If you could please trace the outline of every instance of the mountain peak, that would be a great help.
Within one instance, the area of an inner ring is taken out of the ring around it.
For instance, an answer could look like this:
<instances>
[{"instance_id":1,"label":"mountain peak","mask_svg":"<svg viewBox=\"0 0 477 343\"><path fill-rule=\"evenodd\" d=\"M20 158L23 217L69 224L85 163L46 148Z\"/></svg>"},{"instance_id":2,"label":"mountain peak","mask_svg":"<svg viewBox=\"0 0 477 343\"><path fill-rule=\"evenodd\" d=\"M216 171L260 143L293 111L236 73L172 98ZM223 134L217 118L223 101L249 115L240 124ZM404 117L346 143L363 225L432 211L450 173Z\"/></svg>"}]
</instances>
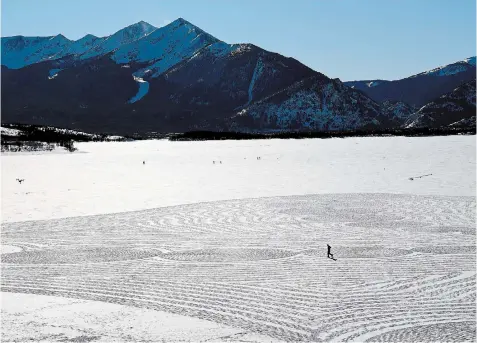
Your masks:
<instances>
[{"instance_id":1,"label":"mountain peak","mask_svg":"<svg viewBox=\"0 0 477 343\"><path fill-rule=\"evenodd\" d=\"M472 56L474 57L470 57L464 60L464 62L465 62L474 66L476 66L476 56Z\"/></svg>"},{"instance_id":2,"label":"mountain peak","mask_svg":"<svg viewBox=\"0 0 477 343\"><path fill-rule=\"evenodd\" d=\"M81 55L81 59L85 59L108 53L117 49L122 45L125 45L140 39L144 37L157 30L157 28L144 21L140 21L122 29L107 37L102 41L98 44L94 46L94 48L87 51Z\"/></svg>"},{"instance_id":3,"label":"mountain peak","mask_svg":"<svg viewBox=\"0 0 477 343\"><path fill-rule=\"evenodd\" d=\"M86 34L84 37L80 38L80 40L83 39L83 40L92 39L97 39L98 37L94 35L90 34Z\"/></svg>"},{"instance_id":4,"label":"mountain peak","mask_svg":"<svg viewBox=\"0 0 477 343\"><path fill-rule=\"evenodd\" d=\"M157 29L157 27L155 27L152 25L142 20L138 22L130 25L119 31L119 32L125 30L134 30L141 31L145 33L149 33Z\"/></svg>"},{"instance_id":5,"label":"mountain peak","mask_svg":"<svg viewBox=\"0 0 477 343\"><path fill-rule=\"evenodd\" d=\"M122 36L123 41L124 40L128 40L130 41L138 39L147 35L152 32L156 30L157 28L144 21L140 21L140 22L130 25L120 30L111 36L111 37L118 36Z\"/></svg>"},{"instance_id":6,"label":"mountain peak","mask_svg":"<svg viewBox=\"0 0 477 343\"><path fill-rule=\"evenodd\" d=\"M178 18L171 23L180 23L182 24L187 23L191 24L188 21L181 17Z\"/></svg>"},{"instance_id":7,"label":"mountain peak","mask_svg":"<svg viewBox=\"0 0 477 343\"><path fill-rule=\"evenodd\" d=\"M68 41L71 41L64 36L65 35L59 34L57 35L52 37L51 36L50 40Z\"/></svg>"},{"instance_id":8,"label":"mountain peak","mask_svg":"<svg viewBox=\"0 0 477 343\"><path fill-rule=\"evenodd\" d=\"M132 61L139 62L151 62L148 66L138 71L134 75L141 78L146 72L151 77L157 77L176 64L193 56L206 47L218 42L219 40L195 26L191 24L182 18L179 18L163 27L159 28L153 32L121 46L113 52L111 57L116 63L125 64Z\"/></svg>"},{"instance_id":9,"label":"mountain peak","mask_svg":"<svg viewBox=\"0 0 477 343\"><path fill-rule=\"evenodd\" d=\"M181 17L178 18L167 25L166 26L175 27L182 26L180 25L185 25L195 29L200 29L200 28L193 24Z\"/></svg>"}]
</instances>

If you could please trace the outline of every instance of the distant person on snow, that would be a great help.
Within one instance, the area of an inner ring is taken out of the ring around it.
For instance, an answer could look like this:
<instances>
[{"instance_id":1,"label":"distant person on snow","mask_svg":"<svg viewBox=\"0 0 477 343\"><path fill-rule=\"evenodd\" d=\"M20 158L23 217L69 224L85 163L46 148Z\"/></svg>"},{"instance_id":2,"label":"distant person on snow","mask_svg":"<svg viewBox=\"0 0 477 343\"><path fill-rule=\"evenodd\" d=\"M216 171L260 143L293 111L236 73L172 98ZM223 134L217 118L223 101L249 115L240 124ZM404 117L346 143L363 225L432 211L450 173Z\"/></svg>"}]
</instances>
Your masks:
<instances>
[{"instance_id":1,"label":"distant person on snow","mask_svg":"<svg viewBox=\"0 0 477 343\"><path fill-rule=\"evenodd\" d=\"M331 246L327 244L327 257L333 259L334 259L334 257L332 253L331 252Z\"/></svg>"},{"instance_id":2,"label":"distant person on snow","mask_svg":"<svg viewBox=\"0 0 477 343\"><path fill-rule=\"evenodd\" d=\"M143 165L145 165L145 161L143 161Z\"/></svg>"}]
</instances>

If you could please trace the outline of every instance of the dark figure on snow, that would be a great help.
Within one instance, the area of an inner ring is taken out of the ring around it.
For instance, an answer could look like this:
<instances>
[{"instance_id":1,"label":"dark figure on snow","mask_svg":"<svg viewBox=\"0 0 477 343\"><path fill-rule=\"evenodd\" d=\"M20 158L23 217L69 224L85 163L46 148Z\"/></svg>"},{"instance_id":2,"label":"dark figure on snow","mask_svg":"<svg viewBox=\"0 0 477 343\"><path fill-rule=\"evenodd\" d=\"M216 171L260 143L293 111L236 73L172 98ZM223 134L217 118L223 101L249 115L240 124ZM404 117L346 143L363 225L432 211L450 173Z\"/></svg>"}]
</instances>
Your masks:
<instances>
[{"instance_id":1,"label":"dark figure on snow","mask_svg":"<svg viewBox=\"0 0 477 343\"><path fill-rule=\"evenodd\" d=\"M333 259L334 259L333 254L331 252L331 246L327 244L327 257Z\"/></svg>"},{"instance_id":2,"label":"dark figure on snow","mask_svg":"<svg viewBox=\"0 0 477 343\"><path fill-rule=\"evenodd\" d=\"M17 177L16 182L17 180L20 184L25 180L23 179L18 179Z\"/></svg>"},{"instance_id":3,"label":"dark figure on snow","mask_svg":"<svg viewBox=\"0 0 477 343\"><path fill-rule=\"evenodd\" d=\"M143 165L145 165L145 161L143 161Z\"/></svg>"}]
</instances>

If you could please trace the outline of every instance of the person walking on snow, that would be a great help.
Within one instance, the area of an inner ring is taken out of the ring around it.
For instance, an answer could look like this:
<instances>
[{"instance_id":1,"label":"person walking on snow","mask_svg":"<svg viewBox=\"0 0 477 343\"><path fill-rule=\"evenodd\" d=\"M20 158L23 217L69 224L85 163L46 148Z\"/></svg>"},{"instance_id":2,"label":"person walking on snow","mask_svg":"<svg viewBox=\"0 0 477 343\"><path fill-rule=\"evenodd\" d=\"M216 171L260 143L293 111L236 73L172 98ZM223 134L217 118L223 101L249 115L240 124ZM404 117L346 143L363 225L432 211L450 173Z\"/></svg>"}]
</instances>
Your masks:
<instances>
[{"instance_id":1,"label":"person walking on snow","mask_svg":"<svg viewBox=\"0 0 477 343\"><path fill-rule=\"evenodd\" d=\"M334 259L334 257L332 253L331 252L331 246L327 244L327 257L333 259Z\"/></svg>"}]
</instances>

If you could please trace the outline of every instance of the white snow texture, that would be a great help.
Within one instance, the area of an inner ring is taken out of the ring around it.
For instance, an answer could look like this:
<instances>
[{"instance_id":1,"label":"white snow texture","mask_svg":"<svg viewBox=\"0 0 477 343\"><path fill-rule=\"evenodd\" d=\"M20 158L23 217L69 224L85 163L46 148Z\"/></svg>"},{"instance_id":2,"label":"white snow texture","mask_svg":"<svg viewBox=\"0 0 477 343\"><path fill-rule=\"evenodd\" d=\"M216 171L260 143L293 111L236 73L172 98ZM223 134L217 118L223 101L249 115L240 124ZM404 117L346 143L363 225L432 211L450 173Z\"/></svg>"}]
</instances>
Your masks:
<instances>
[{"instance_id":1,"label":"white snow texture","mask_svg":"<svg viewBox=\"0 0 477 343\"><path fill-rule=\"evenodd\" d=\"M78 143L79 153L56 155L2 155L2 328L2 341L73 341L128 342L148 341L241 342L316 341L331 342L396 341L475 341L475 138L471 136L426 137L360 138L317 140L275 140L192 142L147 141L116 143ZM337 261L326 258L326 244L330 244ZM19 177L26 179L21 185L15 179Z\"/></svg>"}]
</instances>

